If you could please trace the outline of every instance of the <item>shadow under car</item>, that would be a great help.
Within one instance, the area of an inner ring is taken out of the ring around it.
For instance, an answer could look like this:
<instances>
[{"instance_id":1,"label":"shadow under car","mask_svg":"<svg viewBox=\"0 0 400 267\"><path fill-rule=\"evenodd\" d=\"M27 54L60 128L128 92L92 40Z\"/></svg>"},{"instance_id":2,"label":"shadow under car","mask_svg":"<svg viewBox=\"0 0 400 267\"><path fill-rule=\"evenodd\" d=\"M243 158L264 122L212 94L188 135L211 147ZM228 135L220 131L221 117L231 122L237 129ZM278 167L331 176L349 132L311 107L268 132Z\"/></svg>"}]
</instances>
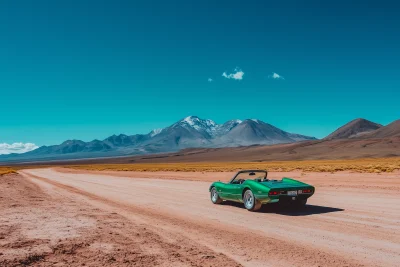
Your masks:
<instances>
[{"instance_id":1,"label":"shadow under car","mask_svg":"<svg viewBox=\"0 0 400 267\"><path fill-rule=\"evenodd\" d=\"M274 213L289 216L306 216L319 214L323 214L327 213L344 211L344 209L339 208L307 204L307 205L299 209L289 206L284 206L277 204L266 204L262 205L261 209L256 212L261 213ZM221 205L233 206L245 209L242 203L233 202L229 201L224 201Z\"/></svg>"}]
</instances>

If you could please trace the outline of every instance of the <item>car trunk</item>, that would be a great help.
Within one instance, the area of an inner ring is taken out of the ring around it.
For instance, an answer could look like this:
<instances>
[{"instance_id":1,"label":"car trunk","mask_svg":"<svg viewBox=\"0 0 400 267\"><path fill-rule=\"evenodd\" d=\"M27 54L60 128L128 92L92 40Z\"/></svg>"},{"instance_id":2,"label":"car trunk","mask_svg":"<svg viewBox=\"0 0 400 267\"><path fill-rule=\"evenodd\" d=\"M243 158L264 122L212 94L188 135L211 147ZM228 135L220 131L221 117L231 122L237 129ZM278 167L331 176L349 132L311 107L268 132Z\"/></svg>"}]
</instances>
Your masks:
<instances>
[{"instance_id":1,"label":"car trunk","mask_svg":"<svg viewBox=\"0 0 400 267\"><path fill-rule=\"evenodd\" d=\"M307 187L306 185L291 183L292 182L274 181L265 181L267 182L262 182L260 183L270 188L271 189L302 189Z\"/></svg>"}]
</instances>

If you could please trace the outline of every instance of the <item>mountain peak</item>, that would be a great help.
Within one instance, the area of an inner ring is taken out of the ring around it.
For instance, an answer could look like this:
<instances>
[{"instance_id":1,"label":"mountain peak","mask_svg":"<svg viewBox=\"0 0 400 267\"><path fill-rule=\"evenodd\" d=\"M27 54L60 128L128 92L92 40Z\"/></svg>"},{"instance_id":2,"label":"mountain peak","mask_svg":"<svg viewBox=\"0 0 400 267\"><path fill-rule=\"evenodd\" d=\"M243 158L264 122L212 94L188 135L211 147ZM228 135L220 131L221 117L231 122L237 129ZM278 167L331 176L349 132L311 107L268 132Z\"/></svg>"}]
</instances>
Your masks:
<instances>
[{"instance_id":1,"label":"mountain peak","mask_svg":"<svg viewBox=\"0 0 400 267\"><path fill-rule=\"evenodd\" d=\"M192 115L188 116L182 120L192 120L199 119L199 117L197 116Z\"/></svg>"},{"instance_id":2,"label":"mountain peak","mask_svg":"<svg viewBox=\"0 0 400 267\"><path fill-rule=\"evenodd\" d=\"M189 116L187 117L182 120L181 121L181 122L185 122L189 124L189 125L193 125L194 124L200 120L200 118L196 116Z\"/></svg>"},{"instance_id":3,"label":"mountain peak","mask_svg":"<svg viewBox=\"0 0 400 267\"><path fill-rule=\"evenodd\" d=\"M251 123L251 124L255 123L260 124L261 123L265 123L263 121L256 119L245 119L245 120L241 122L242 124L242 122L247 123Z\"/></svg>"},{"instance_id":4,"label":"mountain peak","mask_svg":"<svg viewBox=\"0 0 400 267\"><path fill-rule=\"evenodd\" d=\"M83 143L84 143L83 141L75 139L71 139L73 140L67 140L62 143L62 145L70 145L80 143L78 144Z\"/></svg>"},{"instance_id":5,"label":"mountain peak","mask_svg":"<svg viewBox=\"0 0 400 267\"><path fill-rule=\"evenodd\" d=\"M218 125L212 120L208 119L202 119L196 116L189 116L174 124L173 127L177 127L179 126L188 129L193 129L199 132L205 132L212 136L215 130Z\"/></svg>"},{"instance_id":6,"label":"mountain peak","mask_svg":"<svg viewBox=\"0 0 400 267\"><path fill-rule=\"evenodd\" d=\"M206 124L208 126L216 126L216 124L213 120L207 119L202 119L196 116L189 116L180 121L183 122L184 122L190 125L191 126L193 126L197 124Z\"/></svg>"},{"instance_id":7,"label":"mountain peak","mask_svg":"<svg viewBox=\"0 0 400 267\"><path fill-rule=\"evenodd\" d=\"M358 118L351 121L339 128L335 131L326 137L325 139L340 139L355 138L372 131L374 131L382 127L382 125L370 121L362 118Z\"/></svg>"}]
</instances>

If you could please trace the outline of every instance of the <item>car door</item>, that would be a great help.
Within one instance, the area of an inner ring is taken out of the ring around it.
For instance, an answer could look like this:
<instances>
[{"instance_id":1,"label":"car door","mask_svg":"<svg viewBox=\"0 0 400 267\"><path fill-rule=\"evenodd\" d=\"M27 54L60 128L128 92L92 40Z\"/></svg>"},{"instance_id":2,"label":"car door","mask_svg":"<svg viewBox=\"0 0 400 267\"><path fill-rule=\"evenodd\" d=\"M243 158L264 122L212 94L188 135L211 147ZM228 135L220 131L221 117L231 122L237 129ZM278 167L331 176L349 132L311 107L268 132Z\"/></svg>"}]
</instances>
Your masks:
<instances>
[{"instance_id":1,"label":"car door","mask_svg":"<svg viewBox=\"0 0 400 267\"><path fill-rule=\"evenodd\" d=\"M229 183L225 185L225 197L223 198L235 201L237 201L241 199L242 184L235 184Z\"/></svg>"}]
</instances>

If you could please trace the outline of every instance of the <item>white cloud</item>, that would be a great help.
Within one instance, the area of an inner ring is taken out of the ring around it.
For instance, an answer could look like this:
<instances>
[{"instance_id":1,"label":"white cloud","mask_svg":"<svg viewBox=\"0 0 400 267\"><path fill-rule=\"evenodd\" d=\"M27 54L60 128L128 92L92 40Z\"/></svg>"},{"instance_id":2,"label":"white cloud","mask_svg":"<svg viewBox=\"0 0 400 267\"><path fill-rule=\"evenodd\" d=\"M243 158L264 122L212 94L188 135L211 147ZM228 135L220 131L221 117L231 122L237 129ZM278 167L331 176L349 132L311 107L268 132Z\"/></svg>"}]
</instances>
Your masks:
<instances>
[{"instance_id":1,"label":"white cloud","mask_svg":"<svg viewBox=\"0 0 400 267\"><path fill-rule=\"evenodd\" d=\"M208 78L208 82L212 82L214 80L212 78Z\"/></svg>"},{"instance_id":2,"label":"white cloud","mask_svg":"<svg viewBox=\"0 0 400 267\"><path fill-rule=\"evenodd\" d=\"M228 79L242 80L244 75L244 72L242 70L237 67L236 69L235 67L234 73L227 74L226 72L223 72L222 76Z\"/></svg>"},{"instance_id":3,"label":"white cloud","mask_svg":"<svg viewBox=\"0 0 400 267\"><path fill-rule=\"evenodd\" d=\"M284 80L284 77L274 72L273 71L272 75L270 75L267 77L274 79L280 79Z\"/></svg>"},{"instance_id":4,"label":"white cloud","mask_svg":"<svg viewBox=\"0 0 400 267\"><path fill-rule=\"evenodd\" d=\"M39 147L32 143L16 143L10 144L4 143L0 143L0 155L4 154L19 153L23 153L31 151Z\"/></svg>"}]
</instances>

